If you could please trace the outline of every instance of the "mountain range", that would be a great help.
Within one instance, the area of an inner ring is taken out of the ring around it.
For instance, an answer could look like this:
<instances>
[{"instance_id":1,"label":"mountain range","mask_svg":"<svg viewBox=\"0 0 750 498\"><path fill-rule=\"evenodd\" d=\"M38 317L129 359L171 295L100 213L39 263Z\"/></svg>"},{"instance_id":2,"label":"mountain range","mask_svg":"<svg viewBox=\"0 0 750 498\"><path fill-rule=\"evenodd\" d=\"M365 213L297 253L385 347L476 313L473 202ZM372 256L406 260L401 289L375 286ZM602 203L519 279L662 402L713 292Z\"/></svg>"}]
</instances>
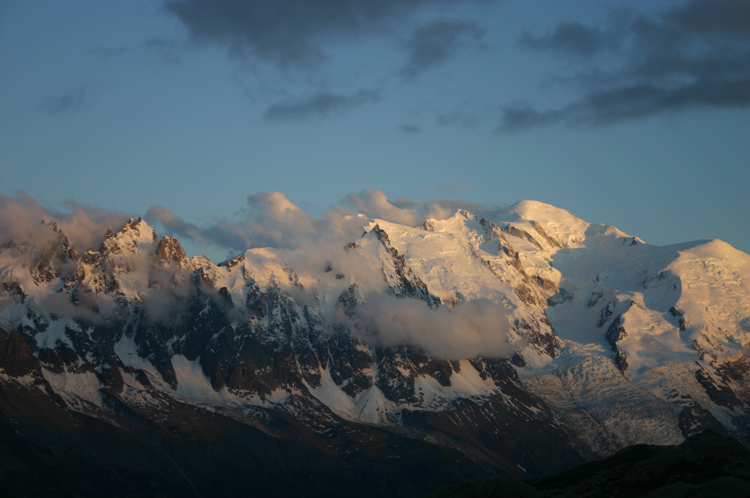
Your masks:
<instances>
[{"instance_id":1,"label":"mountain range","mask_svg":"<svg viewBox=\"0 0 750 498\"><path fill-rule=\"evenodd\" d=\"M415 227L358 215L362 236L298 248L257 247L217 265L204 256L188 257L176 238L161 237L141 218L107 231L98 250L75 248L55 221L44 221L44 236L22 239L0 234L0 451L0 483L6 490L64 496L373 495L418 496L458 481L490 473L520 479L538 478L610 456L635 444L676 445L707 429L750 445L750 358L750 256L717 239L657 247L609 226L588 223L560 208L534 201L521 201L488 220L461 209L447 219L430 219Z\"/></svg>"}]
</instances>

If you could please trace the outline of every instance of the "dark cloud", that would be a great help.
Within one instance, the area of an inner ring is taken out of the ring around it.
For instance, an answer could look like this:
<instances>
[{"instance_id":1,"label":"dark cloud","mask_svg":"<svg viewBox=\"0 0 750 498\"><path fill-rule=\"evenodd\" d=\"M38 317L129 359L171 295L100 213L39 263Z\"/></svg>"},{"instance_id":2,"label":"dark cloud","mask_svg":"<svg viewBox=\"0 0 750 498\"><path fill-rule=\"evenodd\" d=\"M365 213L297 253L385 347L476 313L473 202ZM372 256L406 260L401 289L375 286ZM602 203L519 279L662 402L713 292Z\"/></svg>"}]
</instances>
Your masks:
<instances>
[{"instance_id":1,"label":"dark cloud","mask_svg":"<svg viewBox=\"0 0 750 498\"><path fill-rule=\"evenodd\" d=\"M265 118L270 121L285 121L305 119L311 117L322 117L332 114L343 114L355 107L378 101L380 97L380 91L375 89L364 89L352 94L348 95L325 92L318 93L301 99L292 99L279 102L268 107L264 114Z\"/></svg>"},{"instance_id":2,"label":"dark cloud","mask_svg":"<svg viewBox=\"0 0 750 498\"><path fill-rule=\"evenodd\" d=\"M421 131L419 127L415 125L411 124L404 124L399 127L399 130L404 133L411 134L417 134Z\"/></svg>"},{"instance_id":3,"label":"dark cloud","mask_svg":"<svg viewBox=\"0 0 750 498\"><path fill-rule=\"evenodd\" d=\"M370 32L382 31L394 22L400 21L416 8L429 2L417 0L294 0L276 1L254 0L243 1L225 0L168 0L165 4L166 10L180 19L188 29L193 40L202 43L218 43L226 46L233 57L253 57L285 67L291 66L309 68L318 66L327 56L321 43L330 37L343 36L351 37Z\"/></svg>"},{"instance_id":4,"label":"dark cloud","mask_svg":"<svg viewBox=\"0 0 750 498\"><path fill-rule=\"evenodd\" d=\"M449 19L435 21L415 29L406 45L409 59L401 71L403 77L412 78L433 67L441 64L450 59L465 42L480 43L484 35L484 31L477 23L470 21Z\"/></svg>"},{"instance_id":5,"label":"dark cloud","mask_svg":"<svg viewBox=\"0 0 750 498\"><path fill-rule=\"evenodd\" d=\"M693 0L683 7L674 8L666 12L664 16L664 22L675 29L676 33L688 36L698 34L717 37L721 40L728 34L746 38L750 37L750 3L740 0Z\"/></svg>"},{"instance_id":6,"label":"dark cloud","mask_svg":"<svg viewBox=\"0 0 750 498\"><path fill-rule=\"evenodd\" d=\"M529 106L525 105L513 105L502 108L502 116L497 131L503 133L516 133L528 131L532 129L558 123L566 118L566 111L551 110L540 111Z\"/></svg>"},{"instance_id":7,"label":"dark cloud","mask_svg":"<svg viewBox=\"0 0 750 498\"><path fill-rule=\"evenodd\" d=\"M673 113L701 108L726 109L742 109L750 107L750 3L730 0L695 0L650 17L619 10L600 28L571 23L561 24L547 36L535 36L525 33L519 42L529 49L579 55L605 54L609 57L607 70L583 67L566 82L576 84L580 92L576 100L558 109L539 110L529 106L508 105L502 110L498 132L518 132L559 123L574 126L600 126L667 113Z\"/></svg>"},{"instance_id":8,"label":"dark cloud","mask_svg":"<svg viewBox=\"0 0 750 498\"><path fill-rule=\"evenodd\" d=\"M571 55L590 56L606 47L612 38L606 35L602 30L585 26L577 22L567 22L559 24L550 34L542 36L534 36L526 30L519 40L519 44L528 48L541 51L553 51Z\"/></svg>"},{"instance_id":9,"label":"dark cloud","mask_svg":"<svg viewBox=\"0 0 750 498\"><path fill-rule=\"evenodd\" d=\"M50 114L62 114L75 112L84 109L86 105L87 89L85 85L60 94L58 94L45 98L41 105L42 110Z\"/></svg>"},{"instance_id":10,"label":"dark cloud","mask_svg":"<svg viewBox=\"0 0 750 498\"><path fill-rule=\"evenodd\" d=\"M460 111L455 110L447 114L442 114L437 117L437 124L445 126L457 126L469 129L475 129L479 122L479 117Z\"/></svg>"}]
</instances>

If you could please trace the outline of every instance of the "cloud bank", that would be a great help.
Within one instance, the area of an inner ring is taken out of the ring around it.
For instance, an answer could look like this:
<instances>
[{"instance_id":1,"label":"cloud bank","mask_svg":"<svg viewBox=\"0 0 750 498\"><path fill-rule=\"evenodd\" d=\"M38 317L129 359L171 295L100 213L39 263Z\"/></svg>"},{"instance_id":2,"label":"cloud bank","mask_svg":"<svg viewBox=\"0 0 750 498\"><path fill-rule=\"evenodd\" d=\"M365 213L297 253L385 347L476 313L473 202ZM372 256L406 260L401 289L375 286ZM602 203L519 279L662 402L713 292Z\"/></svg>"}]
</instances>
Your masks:
<instances>
[{"instance_id":1,"label":"cloud bank","mask_svg":"<svg viewBox=\"0 0 750 498\"><path fill-rule=\"evenodd\" d=\"M418 202L408 198L389 199L381 190L367 189L360 192L347 195L319 218L312 217L280 192L263 192L247 196L246 206L236 216L224 218L205 226L199 226L188 221L161 205L152 205L143 216L147 222L169 235L185 241L189 240L207 249L217 249L226 253L227 257L233 257L252 248L268 248L294 250L330 244L333 248L360 238L369 220L379 219L414 227L421 226L427 218L444 219L454 215L458 209L466 209L479 216L491 218L502 209L496 205L485 205L460 200L432 199ZM138 215L96 208L70 200L64 202L62 210L46 208L23 192L14 197L0 196L0 243L12 240L17 243L23 241L52 240L57 235L47 226L53 221L78 251L82 252L89 248L97 251L108 228L116 232L131 218ZM441 193L469 189L459 182L449 182L434 189Z\"/></svg>"},{"instance_id":2,"label":"cloud bank","mask_svg":"<svg viewBox=\"0 0 750 498\"><path fill-rule=\"evenodd\" d=\"M80 253L89 248L98 249L108 228L116 230L123 226L131 216L121 212L110 211L82 204L70 199L63 203L65 210L61 211L42 207L38 201L21 192L14 198L0 195L0 243L12 240L16 243L52 240L56 235L47 225L53 222L57 224L58 229L62 231L69 241Z\"/></svg>"},{"instance_id":3,"label":"cloud bank","mask_svg":"<svg viewBox=\"0 0 750 498\"><path fill-rule=\"evenodd\" d=\"M484 205L460 200L456 201L441 199L435 199L419 202L406 198L391 200L380 190L368 189L355 194L351 194L343 198L339 204L356 212L361 213L373 219L381 219L410 226L419 226L426 220L431 218L442 219L450 217L459 209L467 209L479 217L492 218L501 208L496 205ZM449 190L467 189L464 185L457 182L451 182L435 188L440 192L445 192Z\"/></svg>"},{"instance_id":4,"label":"cloud bank","mask_svg":"<svg viewBox=\"0 0 750 498\"><path fill-rule=\"evenodd\" d=\"M336 244L347 243L360 237L367 221L361 214L370 219L381 219L414 227L422 225L429 218L445 219L453 215L459 209L466 209L479 216L490 218L501 209L495 205L485 205L459 200L434 199L418 202L408 198L390 199L381 190L367 189L358 193L346 195L337 205L325 212L321 219L313 218L289 200L283 193L277 192L255 194L248 197L246 207L234 218L224 218L209 226L199 227L186 221L165 207L158 205L150 207L144 217L150 224L159 223L172 237L189 238L204 246L223 249L234 255L251 248L269 247L273 248L294 249L311 243L316 245L321 240L332 241ZM455 182L438 187L439 192L467 188Z\"/></svg>"}]
</instances>

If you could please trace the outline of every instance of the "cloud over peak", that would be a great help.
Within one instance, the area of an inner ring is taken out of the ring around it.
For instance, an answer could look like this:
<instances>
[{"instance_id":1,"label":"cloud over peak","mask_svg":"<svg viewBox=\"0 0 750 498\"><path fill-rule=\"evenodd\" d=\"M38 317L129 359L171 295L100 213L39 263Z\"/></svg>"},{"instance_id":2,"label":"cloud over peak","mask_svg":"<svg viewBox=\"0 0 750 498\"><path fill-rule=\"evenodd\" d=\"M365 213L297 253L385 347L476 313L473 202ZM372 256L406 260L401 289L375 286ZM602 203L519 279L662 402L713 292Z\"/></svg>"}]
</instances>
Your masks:
<instances>
[{"instance_id":1,"label":"cloud over peak","mask_svg":"<svg viewBox=\"0 0 750 498\"><path fill-rule=\"evenodd\" d=\"M0 196L0 244L12 240L16 243L27 241L35 242L50 239L53 233L46 224L54 222L78 251L82 252L90 247L95 249L99 247L108 228L115 230L121 228L130 217L128 214L116 211L110 211L82 204L72 200L63 201L64 211L46 208L25 193L21 192L15 197Z\"/></svg>"}]
</instances>

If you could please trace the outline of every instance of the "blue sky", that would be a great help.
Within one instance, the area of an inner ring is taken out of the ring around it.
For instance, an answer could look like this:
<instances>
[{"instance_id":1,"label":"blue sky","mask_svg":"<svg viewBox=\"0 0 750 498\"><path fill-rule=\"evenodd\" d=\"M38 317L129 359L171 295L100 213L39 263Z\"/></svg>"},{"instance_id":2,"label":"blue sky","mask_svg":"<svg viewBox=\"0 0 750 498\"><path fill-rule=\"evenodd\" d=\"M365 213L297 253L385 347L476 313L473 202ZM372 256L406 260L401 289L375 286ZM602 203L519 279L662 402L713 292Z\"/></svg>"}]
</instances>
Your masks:
<instances>
[{"instance_id":1,"label":"blue sky","mask_svg":"<svg viewBox=\"0 0 750 498\"><path fill-rule=\"evenodd\" d=\"M239 242L213 235L222 227L245 232L241 241L259 244L267 238L253 232L281 198L262 194L277 191L314 218L323 218L333 206L353 207L355 199L369 201L381 190L395 207L417 211L434 200L455 208L449 201L464 200L491 210L524 199L540 200L569 210L589 222L611 224L656 245L716 237L750 253L750 3L729 1L669 2L588 2L402 0L166 1L6 1L0 2L0 192L5 202L38 203L47 211L70 214L79 209L108 220L102 212L144 216L163 233L174 233L195 252L207 251L215 260L239 250Z\"/></svg>"}]
</instances>

